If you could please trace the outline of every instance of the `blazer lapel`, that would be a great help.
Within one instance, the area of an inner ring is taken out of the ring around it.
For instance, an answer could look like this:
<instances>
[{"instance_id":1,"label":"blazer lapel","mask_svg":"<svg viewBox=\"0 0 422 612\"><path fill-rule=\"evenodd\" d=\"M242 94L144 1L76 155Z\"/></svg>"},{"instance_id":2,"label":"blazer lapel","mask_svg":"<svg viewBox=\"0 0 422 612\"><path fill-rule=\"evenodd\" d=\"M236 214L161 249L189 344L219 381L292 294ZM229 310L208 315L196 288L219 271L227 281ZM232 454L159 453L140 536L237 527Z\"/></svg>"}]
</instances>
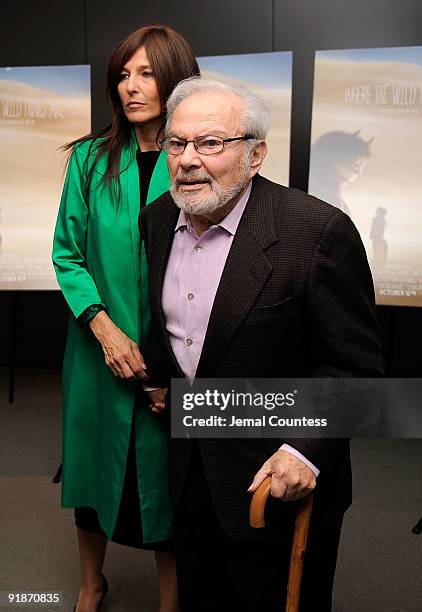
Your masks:
<instances>
[{"instance_id":1,"label":"blazer lapel","mask_svg":"<svg viewBox=\"0 0 422 612\"><path fill-rule=\"evenodd\" d=\"M223 353L226 347L252 307L272 272L272 267L265 255L265 251L276 239L272 211L272 206L270 197L261 181L260 177L256 177L248 203L234 238L221 278L212 309L196 376L204 378Z\"/></svg>"},{"instance_id":2,"label":"blazer lapel","mask_svg":"<svg viewBox=\"0 0 422 612\"><path fill-rule=\"evenodd\" d=\"M153 289L153 294L151 297L154 303L158 305L158 322L160 334L165 341L166 347L176 369L182 378L184 375L174 354L166 327L166 322L162 304L162 296L165 273L174 237L174 231L180 212L169 195L169 200L165 218L159 234L159 244L155 245L159 256L157 259L157 269L149 271L155 280L152 285Z\"/></svg>"}]
</instances>

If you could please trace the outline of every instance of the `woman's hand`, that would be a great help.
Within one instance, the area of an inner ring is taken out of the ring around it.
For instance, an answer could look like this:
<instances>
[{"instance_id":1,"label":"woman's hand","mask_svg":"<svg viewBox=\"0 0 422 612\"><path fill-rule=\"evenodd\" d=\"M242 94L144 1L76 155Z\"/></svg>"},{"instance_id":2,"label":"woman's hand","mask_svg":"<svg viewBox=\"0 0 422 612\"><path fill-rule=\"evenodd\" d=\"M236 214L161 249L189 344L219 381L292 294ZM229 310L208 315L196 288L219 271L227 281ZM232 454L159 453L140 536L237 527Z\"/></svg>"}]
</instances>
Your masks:
<instances>
[{"instance_id":1,"label":"woman's hand","mask_svg":"<svg viewBox=\"0 0 422 612\"><path fill-rule=\"evenodd\" d=\"M161 388L157 389L146 390L151 402L149 408L150 406L151 411L160 414L164 412L165 408L165 403L167 392L167 388Z\"/></svg>"},{"instance_id":2,"label":"woman's hand","mask_svg":"<svg viewBox=\"0 0 422 612\"><path fill-rule=\"evenodd\" d=\"M105 311L100 311L89 323L90 328L101 345L105 356L105 362L115 376L127 380L140 380L144 382L148 380L145 363L136 343L127 336L114 324Z\"/></svg>"}]
</instances>

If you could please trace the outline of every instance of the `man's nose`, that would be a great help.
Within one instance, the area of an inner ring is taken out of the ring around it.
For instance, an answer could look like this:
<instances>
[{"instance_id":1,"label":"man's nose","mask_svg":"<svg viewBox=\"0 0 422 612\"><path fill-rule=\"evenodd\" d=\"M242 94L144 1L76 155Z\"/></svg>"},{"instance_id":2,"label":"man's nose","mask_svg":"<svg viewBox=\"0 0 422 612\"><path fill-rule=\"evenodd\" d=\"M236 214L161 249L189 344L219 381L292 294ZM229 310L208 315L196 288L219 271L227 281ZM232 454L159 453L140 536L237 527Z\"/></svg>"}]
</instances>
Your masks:
<instances>
[{"instance_id":1,"label":"man's nose","mask_svg":"<svg viewBox=\"0 0 422 612\"><path fill-rule=\"evenodd\" d=\"M180 156L180 165L185 169L193 167L199 167L202 165L202 161L201 157L195 148L193 142L189 142L186 146L184 152Z\"/></svg>"}]
</instances>

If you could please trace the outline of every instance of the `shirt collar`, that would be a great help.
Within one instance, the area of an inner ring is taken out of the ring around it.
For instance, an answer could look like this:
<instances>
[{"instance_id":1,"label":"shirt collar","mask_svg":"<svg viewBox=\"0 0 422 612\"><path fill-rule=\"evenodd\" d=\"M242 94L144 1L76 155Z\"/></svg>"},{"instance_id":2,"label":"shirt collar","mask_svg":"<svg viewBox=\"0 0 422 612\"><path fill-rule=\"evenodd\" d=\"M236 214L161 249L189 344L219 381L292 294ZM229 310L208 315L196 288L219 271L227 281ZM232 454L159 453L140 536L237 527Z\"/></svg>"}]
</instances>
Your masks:
<instances>
[{"instance_id":1,"label":"shirt collar","mask_svg":"<svg viewBox=\"0 0 422 612\"><path fill-rule=\"evenodd\" d=\"M244 194L235 206L230 212L217 226L221 227L234 236L250 196L252 185L252 181L250 181ZM180 210L179 217L174 231L176 232L182 228L187 228L191 226L189 218L184 210Z\"/></svg>"}]
</instances>

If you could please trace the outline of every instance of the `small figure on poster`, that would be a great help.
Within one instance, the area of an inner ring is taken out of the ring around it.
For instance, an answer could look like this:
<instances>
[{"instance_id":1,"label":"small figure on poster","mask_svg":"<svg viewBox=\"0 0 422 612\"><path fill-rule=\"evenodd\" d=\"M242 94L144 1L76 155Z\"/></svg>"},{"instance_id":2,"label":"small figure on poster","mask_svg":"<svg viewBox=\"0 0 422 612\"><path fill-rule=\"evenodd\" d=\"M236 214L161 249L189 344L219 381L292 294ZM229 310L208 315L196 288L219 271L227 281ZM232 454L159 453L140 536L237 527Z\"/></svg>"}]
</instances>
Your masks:
<instances>
[{"instance_id":1,"label":"small figure on poster","mask_svg":"<svg viewBox=\"0 0 422 612\"><path fill-rule=\"evenodd\" d=\"M386 262L388 250L388 244L384 236L387 223L386 220L387 209L383 207L378 207L375 212L375 215L372 221L370 236L370 240L372 241L373 253L372 263L374 267L378 267L384 265Z\"/></svg>"}]
</instances>

